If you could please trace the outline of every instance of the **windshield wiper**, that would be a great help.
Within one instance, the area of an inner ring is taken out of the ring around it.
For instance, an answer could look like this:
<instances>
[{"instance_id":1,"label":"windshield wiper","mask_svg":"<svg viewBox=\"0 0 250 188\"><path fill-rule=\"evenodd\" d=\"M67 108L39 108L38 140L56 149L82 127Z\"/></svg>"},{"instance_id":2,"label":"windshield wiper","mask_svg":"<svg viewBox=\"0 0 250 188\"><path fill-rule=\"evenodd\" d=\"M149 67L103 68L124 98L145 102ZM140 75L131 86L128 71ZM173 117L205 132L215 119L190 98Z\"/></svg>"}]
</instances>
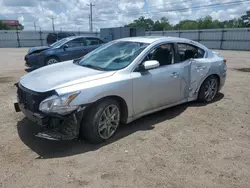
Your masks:
<instances>
[{"instance_id":1,"label":"windshield wiper","mask_svg":"<svg viewBox=\"0 0 250 188\"><path fill-rule=\"evenodd\" d=\"M84 67L91 68L97 70L105 71L103 70L105 69L98 67L94 66L90 64L78 64Z\"/></svg>"}]
</instances>

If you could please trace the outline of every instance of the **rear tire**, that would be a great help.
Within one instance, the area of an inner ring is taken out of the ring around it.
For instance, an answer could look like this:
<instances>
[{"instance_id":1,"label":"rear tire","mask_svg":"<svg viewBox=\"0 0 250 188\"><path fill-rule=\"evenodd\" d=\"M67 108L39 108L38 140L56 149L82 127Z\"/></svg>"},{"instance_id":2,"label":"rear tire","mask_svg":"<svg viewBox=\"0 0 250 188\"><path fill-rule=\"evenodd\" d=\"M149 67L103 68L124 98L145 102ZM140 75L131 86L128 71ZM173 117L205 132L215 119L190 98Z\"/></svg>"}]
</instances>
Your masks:
<instances>
[{"instance_id":1,"label":"rear tire","mask_svg":"<svg viewBox=\"0 0 250 188\"><path fill-rule=\"evenodd\" d=\"M200 89L198 97L198 101L208 103L212 101L215 97L218 92L219 84L218 78L216 76L212 75L207 78L206 79L202 84Z\"/></svg>"},{"instance_id":2,"label":"rear tire","mask_svg":"<svg viewBox=\"0 0 250 188\"><path fill-rule=\"evenodd\" d=\"M49 57L48 57L45 62L45 65L49 65L54 64L59 62L59 59L57 57L53 56Z\"/></svg>"},{"instance_id":3,"label":"rear tire","mask_svg":"<svg viewBox=\"0 0 250 188\"><path fill-rule=\"evenodd\" d=\"M94 144L98 144L103 142L107 140L113 136L115 134L120 123L121 117L120 105L119 104L116 100L112 99L106 99L99 102L88 109L86 114L85 114L81 123L81 127L80 131L81 135L89 142Z\"/></svg>"}]
</instances>

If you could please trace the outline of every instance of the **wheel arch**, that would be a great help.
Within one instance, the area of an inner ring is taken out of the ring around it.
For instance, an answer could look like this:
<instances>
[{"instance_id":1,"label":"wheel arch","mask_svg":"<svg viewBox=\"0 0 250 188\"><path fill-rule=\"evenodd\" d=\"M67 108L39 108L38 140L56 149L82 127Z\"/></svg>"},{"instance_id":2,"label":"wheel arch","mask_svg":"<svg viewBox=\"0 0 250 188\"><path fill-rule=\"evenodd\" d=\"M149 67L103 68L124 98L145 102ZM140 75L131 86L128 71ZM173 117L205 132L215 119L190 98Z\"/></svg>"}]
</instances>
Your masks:
<instances>
[{"instance_id":1,"label":"wheel arch","mask_svg":"<svg viewBox=\"0 0 250 188\"><path fill-rule=\"evenodd\" d=\"M49 54L49 55L45 57L44 62L45 66L46 64L48 59L53 57L57 59L59 61L61 61L59 57L57 55L53 54Z\"/></svg>"},{"instance_id":2,"label":"wheel arch","mask_svg":"<svg viewBox=\"0 0 250 188\"><path fill-rule=\"evenodd\" d=\"M100 102L101 101L108 99L114 99L119 103L121 112L121 121L122 123L126 123L128 118L128 107L126 102L122 97L115 95L109 95L111 96L106 96L101 98L94 102L94 104L96 104Z\"/></svg>"},{"instance_id":3,"label":"wheel arch","mask_svg":"<svg viewBox=\"0 0 250 188\"><path fill-rule=\"evenodd\" d=\"M221 82L220 77L218 74L214 73L215 74L211 74L205 77L201 82L197 91L198 95L199 94L202 84L211 76L215 76L216 77L218 81L218 86L219 84L218 88L220 85L220 80Z\"/></svg>"}]
</instances>

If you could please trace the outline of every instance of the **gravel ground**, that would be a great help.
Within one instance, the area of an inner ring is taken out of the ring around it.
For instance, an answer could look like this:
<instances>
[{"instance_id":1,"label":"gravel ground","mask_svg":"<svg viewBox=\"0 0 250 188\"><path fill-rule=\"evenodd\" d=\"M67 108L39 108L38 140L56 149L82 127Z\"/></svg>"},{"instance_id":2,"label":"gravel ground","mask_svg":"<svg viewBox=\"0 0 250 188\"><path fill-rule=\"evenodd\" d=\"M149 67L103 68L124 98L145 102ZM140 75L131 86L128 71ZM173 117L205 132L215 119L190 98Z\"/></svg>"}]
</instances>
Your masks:
<instances>
[{"instance_id":1,"label":"gravel ground","mask_svg":"<svg viewBox=\"0 0 250 188\"><path fill-rule=\"evenodd\" d=\"M140 187L144 188L161 187L191 188L198 187L231 187L250 188L250 182L250 73L236 70L238 68L250 68L250 52L232 51L220 51L228 59L228 75L226 84L213 103L206 105L190 103L171 108L142 118L128 125L121 126L115 137L107 143L100 145L91 145L81 142L57 142L40 139L33 136L40 128L28 120L20 113L14 113L13 100L16 91L13 85L22 75L26 74L23 59L27 49L0 49L0 103L2 107L0 115L0 187L35 187L39 188L52 187L90 187L98 188L105 187L109 188L122 187Z\"/></svg>"}]
</instances>

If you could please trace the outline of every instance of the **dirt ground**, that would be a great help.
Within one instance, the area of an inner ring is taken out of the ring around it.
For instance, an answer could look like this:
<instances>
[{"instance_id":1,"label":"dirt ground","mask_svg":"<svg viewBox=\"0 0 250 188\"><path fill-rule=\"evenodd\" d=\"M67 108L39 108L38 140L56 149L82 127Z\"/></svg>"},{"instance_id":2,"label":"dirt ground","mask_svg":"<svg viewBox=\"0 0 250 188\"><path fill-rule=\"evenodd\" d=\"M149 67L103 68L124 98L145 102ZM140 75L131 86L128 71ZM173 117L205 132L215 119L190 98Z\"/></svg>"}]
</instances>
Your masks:
<instances>
[{"instance_id":1,"label":"dirt ground","mask_svg":"<svg viewBox=\"0 0 250 188\"><path fill-rule=\"evenodd\" d=\"M226 84L213 103L206 105L195 103L189 103L165 110L142 118L128 125L121 126L115 137L108 142L101 145L92 145L81 142L56 142L37 138L33 135L38 132L40 127L26 119L21 113L14 112L13 101L17 91L13 85L22 75L26 74L23 59L27 49L0 49L0 102L1 106L0 119L0 187L14 188L18 187L23 188L33 187L37 188L54 187L73 187L114 188L118 187L147 188L160 187L191 188L220 187L227 188L231 187L250 188L250 77L250 72L237 71L236 68L250 68L250 52L232 51L220 51L227 58L228 74Z\"/></svg>"}]
</instances>

